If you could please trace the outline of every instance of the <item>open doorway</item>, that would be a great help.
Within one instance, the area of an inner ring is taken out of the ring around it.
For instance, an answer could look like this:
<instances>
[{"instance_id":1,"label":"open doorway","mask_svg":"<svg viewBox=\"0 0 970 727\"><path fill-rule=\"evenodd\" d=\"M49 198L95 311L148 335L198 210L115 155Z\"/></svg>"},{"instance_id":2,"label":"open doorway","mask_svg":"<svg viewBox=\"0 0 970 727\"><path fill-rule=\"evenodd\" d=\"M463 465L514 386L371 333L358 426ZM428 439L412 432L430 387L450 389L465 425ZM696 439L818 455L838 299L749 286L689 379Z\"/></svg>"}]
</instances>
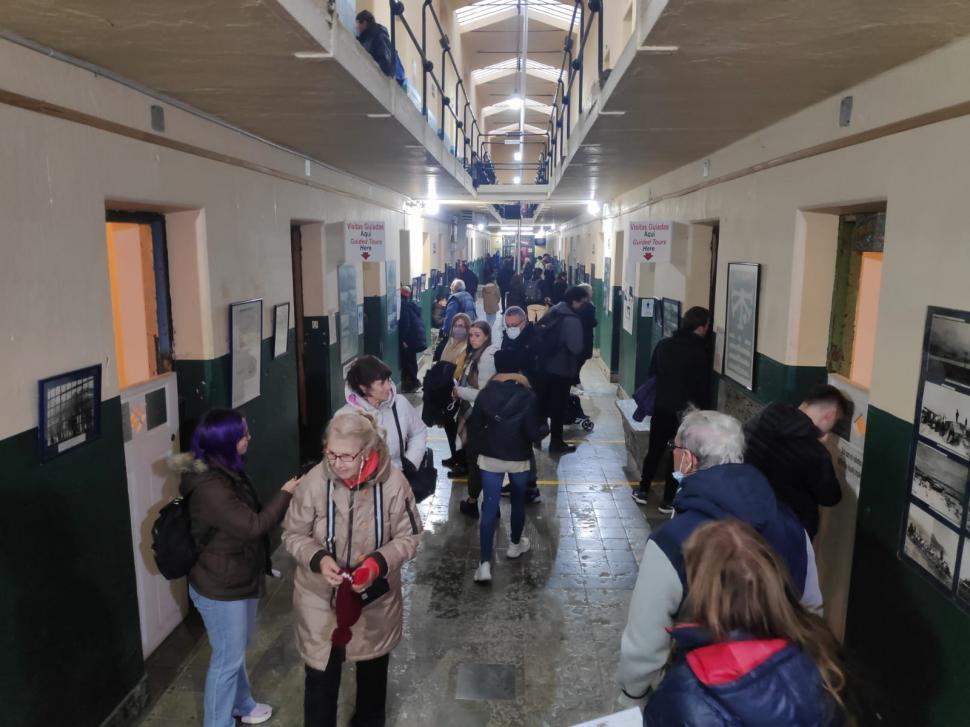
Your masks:
<instances>
[{"instance_id":1,"label":"open doorway","mask_svg":"<svg viewBox=\"0 0 970 727\"><path fill-rule=\"evenodd\" d=\"M177 495L178 480L168 469L167 460L178 448L179 435L177 384L173 366L173 347L167 247L164 216L150 213L108 211L106 215L106 246L118 375L121 392L122 422L143 656L148 657L183 619L189 609L185 581L167 581L156 569L151 550L151 528L162 505Z\"/></svg>"}]
</instances>

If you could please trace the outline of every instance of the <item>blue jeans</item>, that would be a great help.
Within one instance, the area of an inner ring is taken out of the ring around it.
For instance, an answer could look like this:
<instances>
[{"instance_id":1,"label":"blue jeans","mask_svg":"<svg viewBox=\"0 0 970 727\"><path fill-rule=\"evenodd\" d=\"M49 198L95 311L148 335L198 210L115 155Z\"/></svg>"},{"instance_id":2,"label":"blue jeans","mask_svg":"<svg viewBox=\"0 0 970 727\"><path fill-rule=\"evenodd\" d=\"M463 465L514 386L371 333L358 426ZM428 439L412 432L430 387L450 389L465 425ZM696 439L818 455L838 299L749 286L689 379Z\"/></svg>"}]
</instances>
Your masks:
<instances>
[{"instance_id":1,"label":"blue jeans","mask_svg":"<svg viewBox=\"0 0 970 727\"><path fill-rule=\"evenodd\" d=\"M230 601L220 601L206 598L189 585L190 597L203 619L212 649L205 685L204 700L204 727L235 727L236 722L232 714L234 709L243 714L249 714L257 705L251 694L245 663L246 650L255 625L258 598Z\"/></svg>"},{"instance_id":2,"label":"blue jeans","mask_svg":"<svg viewBox=\"0 0 970 727\"><path fill-rule=\"evenodd\" d=\"M480 562L486 562L491 560L493 549L494 534L501 495L501 490L505 474L481 470L481 479L484 495L480 523ZM529 478L529 471L509 474L511 489L510 497L511 503L511 540L514 544L519 542L525 523L525 503L526 489Z\"/></svg>"}]
</instances>

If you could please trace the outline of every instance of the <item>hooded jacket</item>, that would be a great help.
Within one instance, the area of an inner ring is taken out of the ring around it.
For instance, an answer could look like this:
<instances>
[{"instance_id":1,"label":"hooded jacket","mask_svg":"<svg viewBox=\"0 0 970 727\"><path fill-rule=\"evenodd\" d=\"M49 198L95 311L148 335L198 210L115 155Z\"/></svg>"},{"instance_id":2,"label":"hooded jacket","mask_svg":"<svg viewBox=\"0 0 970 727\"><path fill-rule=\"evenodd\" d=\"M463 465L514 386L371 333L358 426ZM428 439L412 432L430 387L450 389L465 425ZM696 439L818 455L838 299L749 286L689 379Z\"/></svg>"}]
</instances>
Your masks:
<instances>
[{"instance_id":1,"label":"hooded jacket","mask_svg":"<svg viewBox=\"0 0 970 727\"><path fill-rule=\"evenodd\" d=\"M377 63L385 75L394 77L395 73L395 64L388 31L383 25L376 23L371 23L365 32L358 35L358 40Z\"/></svg>"},{"instance_id":2,"label":"hooded jacket","mask_svg":"<svg viewBox=\"0 0 970 727\"><path fill-rule=\"evenodd\" d=\"M467 424L472 436L478 437L478 454L505 461L519 462L531 459L533 442L540 441L538 426L538 407L536 399L525 376L505 373L495 375L478 395Z\"/></svg>"},{"instance_id":3,"label":"hooded jacket","mask_svg":"<svg viewBox=\"0 0 970 727\"><path fill-rule=\"evenodd\" d=\"M474 322L477 318L477 313L474 298L466 291L460 291L453 294L449 297L441 330L442 335L446 335L449 333L452 321L454 317L457 313L466 313Z\"/></svg>"},{"instance_id":4,"label":"hooded jacket","mask_svg":"<svg viewBox=\"0 0 970 727\"><path fill-rule=\"evenodd\" d=\"M390 652L401 639L403 612L400 570L405 563L414 557L421 538L422 524L409 484L400 470L391 464L386 447L381 446L379 467L372 478L351 490L332 474L325 459L304 477L283 523L283 542L296 561L293 602L297 647L304 662L314 669L325 670L330 657L332 633L336 627L335 590L320 574L320 563L325 555L332 556L340 567L353 570L371 556L379 563L379 575L388 579L390 591L364 608L360 619L352 628L352 637L345 650L348 661L372 660ZM331 542L330 513L332 500L334 515Z\"/></svg>"},{"instance_id":5,"label":"hooded jacket","mask_svg":"<svg viewBox=\"0 0 970 727\"><path fill-rule=\"evenodd\" d=\"M379 425L384 431L385 440L389 450L392 464L402 470L400 442L394 416L395 407L405 446L404 456L416 467L420 466L427 447L427 429L425 423L407 399L397 394L396 387L391 383L391 396L375 408L364 397L345 386L345 395L346 403L335 415L361 410L375 418Z\"/></svg>"},{"instance_id":6,"label":"hooded jacket","mask_svg":"<svg viewBox=\"0 0 970 727\"><path fill-rule=\"evenodd\" d=\"M812 546L804 529L787 507L779 505L768 482L758 470L749 464L723 464L699 471L686 478L674 501L675 516L651 535L645 548L630 608L630 613L621 641L620 680L624 692L633 699L641 699L658 682L670 651L669 629L677 618L688 589L681 547L697 527L712 520L734 518L748 523L764 537L787 565L805 606L820 613L822 602Z\"/></svg>"},{"instance_id":7,"label":"hooded jacket","mask_svg":"<svg viewBox=\"0 0 970 727\"><path fill-rule=\"evenodd\" d=\"M808 416L796 407L783 403L772 403L745 424L746 444L745 461L754 465L764 474L772 486L778 499L788 505L802 523L813 539L819 526L818 506L835 506L841 501L842 492L829 452L819 439L821 433Z\"/></svg>"},{"instance_id":8,"label":"hooded jacket","mask_svg":"<svg viewBox=\"0 0 970 727\"><path fill-rule=\"evenodd\" d=\"M188 498L192 535L197 543L208 541L188 575L189 584L199 593L207 598L224 601L258 598L265 594L265 575L271 571L268 532L281 521L291 499L290 494L281 490L263 508L248 477L211 462L203 462L188 453L170 457L169 468L181 474L179 493Z\"/></svg>"},{"instance_id":9,"label":"hooded jacket","mask_svg":"<svg viewBox=\"0 0 970 727\"><path fill-rule=\"evenodd\" d=\"M679 626L671 634L679 649L672 666L647 705L644 715L644 727L832 727L843 724L842 712L824 689L819 669L812 659L795 645L783 639L755 639L743 633L732 633L728 641L715 644L707 630L694 626Z\"/></svg>"},{"instance_id":10,"label":"hooded jacket","mask_svg":"<svg viewBox=\"0 0 970 727\"><path fill-rule=\"evenodd\" d=\"M557 318L562 318L556 324L556 332L552 333L557 337L554 344L543 342L543 350L553 352L548 354L544 362L546 373L570 379L575 378L579 371L579 365L583 350L583 326L580 318L568 303L562 302L554 306L550 310L542 320L551 321Z\"/></svg>"},{"instance_id":11,"label":"hooded jacket","mask_svg":"<svg viewBox=\"0 0 970 727\"><path fill-rule=\"evenodd\" d=\"M707 347L703 339L690 330L680 329L670 337L659 342L653 352L648 375L657 377L657 389L655 410L677 414L691 404L701 409L709 409L711 367Z\"/></svg>"}]
</instances>

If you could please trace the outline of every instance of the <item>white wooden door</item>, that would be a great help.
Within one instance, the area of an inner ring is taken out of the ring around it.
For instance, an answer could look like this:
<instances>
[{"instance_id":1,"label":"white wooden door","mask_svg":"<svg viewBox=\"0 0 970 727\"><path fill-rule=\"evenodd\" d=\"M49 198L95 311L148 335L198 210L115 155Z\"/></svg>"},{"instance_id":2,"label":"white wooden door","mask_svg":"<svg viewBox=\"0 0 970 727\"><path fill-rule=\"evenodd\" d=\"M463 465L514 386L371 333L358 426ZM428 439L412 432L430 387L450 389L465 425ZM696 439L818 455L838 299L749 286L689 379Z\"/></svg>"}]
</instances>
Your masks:
<instances>
[{"instance_id":1,"label":"white wooden door","mask_svg":"<svg viewBox=\"0 0 970 727\"><path fill-rule=\"evenodd\" d=\"M121 396L125 454L143 654L147 658L184 618L188 608L187 586L184 579L169 582L158 571L151 552L151 529L160 509L178 494L179 477L168 470L168 456L178 452L178 412L176 374L170 373L123 390Z\"/></svg>"}]
</instances>

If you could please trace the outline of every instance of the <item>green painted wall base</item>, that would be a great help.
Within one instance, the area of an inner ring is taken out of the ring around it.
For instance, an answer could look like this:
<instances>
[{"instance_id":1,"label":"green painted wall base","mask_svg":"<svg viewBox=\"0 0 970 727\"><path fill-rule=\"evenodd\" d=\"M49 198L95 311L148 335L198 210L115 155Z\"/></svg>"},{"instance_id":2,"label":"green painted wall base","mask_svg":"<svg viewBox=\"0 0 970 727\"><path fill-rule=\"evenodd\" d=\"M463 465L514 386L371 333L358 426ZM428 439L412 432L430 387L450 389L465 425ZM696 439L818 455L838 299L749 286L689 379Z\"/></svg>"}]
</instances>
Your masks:
<instances>
[{"instance_id":1,"label":"green painted wall base","mask_svg":"<svg viewBox=\"0 0 970 727\"><path fill-rule=\"evenodd\" d=\"M400 384L399 342L398 329L396 319L391 326L388 317L390 309L387 297L381 296L371 296L364 299L365 326L364 343L364 352L380 359L391 368L394 381Z\"/></svg>"},{"instance_id":2,"label":"green painted wall base","mask_svg":"<svg viewBox=\"0 0 970 727\"><path fill-rule=\"evenodd\" d=\"M119 397L102 402L102 436L41 465L37 459L36 428L0 441L0 457L5 471L0 484L0 615L0 691L3 713L0 723L11 725L98 725L109 716L144 677Z\"/></svg>"},{"instance_id":3,"label":"green painted wall base","mask_svg":"<svg viewBox=\"0 0 970 727\"><path fill-rule=\"evenodd\" d=\"M619 383L628 396L632 396L638 386L646 380L653 349L661 336L660 328L654 324L655 318L640 318L641 298L634 298L633 334L629 333L622 327L623 305L621 294L614 304L614 315L620 317L621 324L619 330Z\"/></svg>"}]
</instances>

